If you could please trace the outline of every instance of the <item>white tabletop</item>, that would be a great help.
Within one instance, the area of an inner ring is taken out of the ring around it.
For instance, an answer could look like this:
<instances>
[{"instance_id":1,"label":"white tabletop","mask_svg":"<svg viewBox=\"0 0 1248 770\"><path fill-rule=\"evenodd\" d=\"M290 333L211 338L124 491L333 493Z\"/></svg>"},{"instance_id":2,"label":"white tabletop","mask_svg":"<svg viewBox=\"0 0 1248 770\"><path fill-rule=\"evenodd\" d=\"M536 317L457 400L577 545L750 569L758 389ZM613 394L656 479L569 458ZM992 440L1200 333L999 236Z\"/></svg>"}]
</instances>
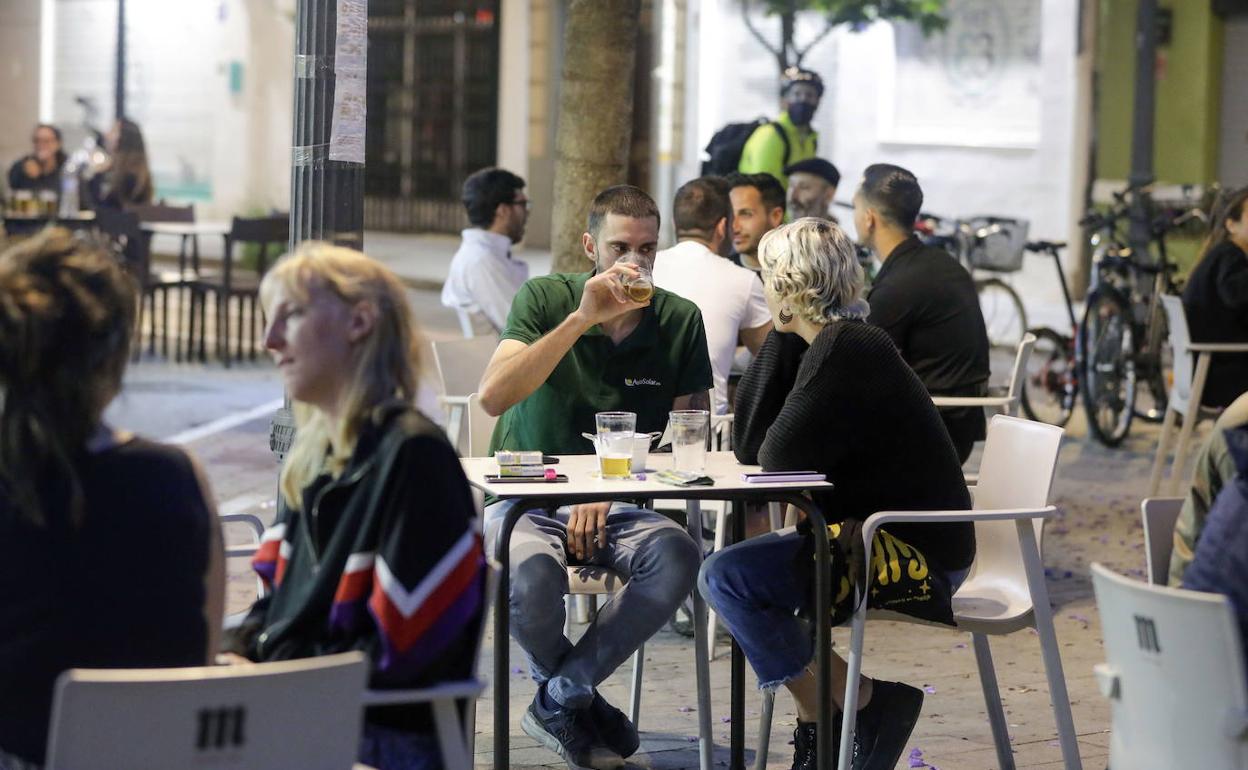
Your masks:
<instances>
[{"instance_id":1,"label":"white tabletop","mask_svg":"<svg viewBox=\"0 0 1248 770\"><path fill-rule=\"evenodd\" d=\"M143 231L154 234L181 236L224 236L231 230L231 224L227 222L206 221L202 222L144 222L141 226Z\"/></svg>"},{"instance_id":2,"label":"white tabletop","mask_svg":"<svg viewBox=\"0 0 1248 770\"><path fill-rule=\"evenodd\" d=\"M759 471L760 467L740 464L731 451L707 452L706 474L714 480L714 486L681 487L662 483L654 479L653 472L673 468L673 454L649 454L646 479L603 479L598 476L599 465L595 455L563 455L552 467L569 478L567 482L487 483L485 475L497 474L498 466L493 458L463 458L461 462L470 483L490 495L503 499L598 495L603 500L629 497L680 498L684 495L716 500L715 493L760 492L770 490L802 491L807 490L832 490L833 484L825 482L747 483L741 479L742 473Z\"/></svg>"}]
</instances>

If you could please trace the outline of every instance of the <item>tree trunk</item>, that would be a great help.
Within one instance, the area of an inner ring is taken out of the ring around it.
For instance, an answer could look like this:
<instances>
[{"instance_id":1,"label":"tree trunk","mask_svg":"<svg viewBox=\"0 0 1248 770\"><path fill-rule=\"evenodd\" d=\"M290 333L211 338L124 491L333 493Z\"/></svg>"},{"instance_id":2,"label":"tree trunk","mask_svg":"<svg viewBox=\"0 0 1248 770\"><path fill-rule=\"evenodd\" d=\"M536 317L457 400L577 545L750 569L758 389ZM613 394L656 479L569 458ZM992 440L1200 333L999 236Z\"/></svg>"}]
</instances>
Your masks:
<instances>
[{"instance_id":1,"label":"tree trunk","mask_svg":"<svg viewBox=\"0 0 1248 770\"><path fill-rule=\"evenodd\" d=\"M556 142L556 155L552 225L552 272L584 272L589 266L580 241L593 197L604 188L627 181L633 110L633 76L640 19L640 0L571 0L567 11Z\"/></svg>"}]
</instances>

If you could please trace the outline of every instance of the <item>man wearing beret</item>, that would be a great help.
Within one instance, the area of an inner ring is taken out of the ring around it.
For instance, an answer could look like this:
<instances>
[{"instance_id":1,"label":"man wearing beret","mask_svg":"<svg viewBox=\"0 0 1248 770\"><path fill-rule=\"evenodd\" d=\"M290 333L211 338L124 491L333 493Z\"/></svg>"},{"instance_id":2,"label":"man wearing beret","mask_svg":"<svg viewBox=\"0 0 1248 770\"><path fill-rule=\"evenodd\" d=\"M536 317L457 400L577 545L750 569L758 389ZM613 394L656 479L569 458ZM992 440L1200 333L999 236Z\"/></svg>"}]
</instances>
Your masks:
<instances>
[{"instance_id":1,"label":"man wearing beret","mask_svg":"<svg viewBox=\"0 0 1248 770\"><path fill-rule=\"evenodd\" d=\"M784 172L789 179L788 192L789 203L788 210L792 221L804 217L814 217L835 222L837 220L830 213L830 208L835 197L841 174L832 163L824 159L815 157L795 162L785 167Z\"/></svg>"}]
</instances>

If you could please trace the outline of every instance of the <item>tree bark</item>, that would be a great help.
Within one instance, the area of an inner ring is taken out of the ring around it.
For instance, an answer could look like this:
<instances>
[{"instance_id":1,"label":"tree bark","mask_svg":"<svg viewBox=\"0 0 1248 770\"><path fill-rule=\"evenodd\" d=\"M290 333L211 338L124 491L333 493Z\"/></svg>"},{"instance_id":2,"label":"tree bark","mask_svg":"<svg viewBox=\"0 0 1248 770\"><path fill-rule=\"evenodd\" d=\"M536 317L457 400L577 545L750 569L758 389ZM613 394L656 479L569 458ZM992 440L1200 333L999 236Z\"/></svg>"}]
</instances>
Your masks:
<instances>
[{"instance_id":1,"label":"tree bark","mask_svg":"<svg viewBox=\"0 0 1248 770\"><path fill-rule=\"evenodd\" d=\"M552 235L552 272L583 272L589 267L580 242L590 205L594 196L604 188L627 181L633 114L633 77L640 20L641 0L571 0L567 11L557 130Z\"/></svg>"}]
</instances>

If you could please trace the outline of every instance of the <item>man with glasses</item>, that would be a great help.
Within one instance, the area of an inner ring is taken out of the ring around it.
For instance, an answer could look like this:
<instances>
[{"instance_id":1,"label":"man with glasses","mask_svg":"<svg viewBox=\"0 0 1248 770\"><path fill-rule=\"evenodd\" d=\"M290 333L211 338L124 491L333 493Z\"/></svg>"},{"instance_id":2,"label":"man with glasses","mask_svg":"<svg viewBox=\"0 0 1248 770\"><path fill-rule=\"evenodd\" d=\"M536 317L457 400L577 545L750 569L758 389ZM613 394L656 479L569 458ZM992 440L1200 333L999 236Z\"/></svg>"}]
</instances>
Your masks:
<instances>
[{"instance_id":1,"label":"man with glasses","mask_svg":"<svg viewBox=\"0 0 1248 770\"><path fill-rule=\"evenodd\" d=\"M62 145L61 132L54 126L47 124L38 124L32 134L32 152L15 162L9 170L8 181L10 191L27 190L36 193L47 191L59 194L60 188L62 167L66 160Z\"/></svg>"},{"instance_id":2,"label":"man with glasses","mask_svg":"<svg viewBox=\"0 0 1248 770\"><path fill-rule=\"evenodd\" d=\"M788 178L785 167L816 156L818 137L811 124L824 92L824 86L821 77L813 71L790 67L783 74L781 93L783 111L777 119L765 125L760 125L748 139L741 153L738 169L741 174L770 173L788 190Z\"/></svg>"},{"instance_id":3,"label":"man with glasses","mask_svg":"<svg viewBox=\"0 0 1248 770\"><path fill-rule=\"evenodd\" d=\"M523 239L528 217L529 201L525 193L525 180L502 168L485 168L469 176L464 184L462 198L471 227L463 231L461 245L452 260L442 294L442 305L468 313L475 334L498 334L505 328L512 301L520 287L529 277L529 264L512 258L511 247Z\"/></svg>"}]
</instances>

